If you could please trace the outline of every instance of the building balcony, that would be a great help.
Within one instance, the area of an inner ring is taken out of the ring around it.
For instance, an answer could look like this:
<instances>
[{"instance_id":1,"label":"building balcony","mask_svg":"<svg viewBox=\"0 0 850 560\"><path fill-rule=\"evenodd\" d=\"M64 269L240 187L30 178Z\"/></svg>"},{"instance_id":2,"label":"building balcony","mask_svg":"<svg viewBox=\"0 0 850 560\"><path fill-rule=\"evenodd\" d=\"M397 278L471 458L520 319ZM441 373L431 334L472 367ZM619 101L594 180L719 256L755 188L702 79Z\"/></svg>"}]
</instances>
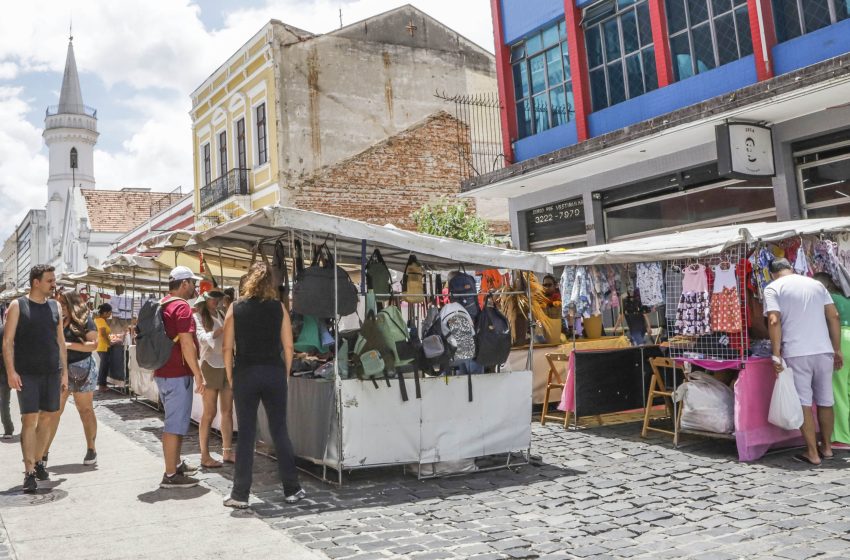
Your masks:
<instances>
[{"instance_id":1,"label":"building balcony","mask_svg":"<svg viewBox=\"0 0 850 560\"><path fill-rule=\"evenodd\" d=\"M45 117L47 117L62 114L76 114L85 115L93 118L97 118L97 110L85 105L66 105L64 106L55 105L47 107Z\"/></svg>"},{"instance_id":2,"label":"building balcony","mask_svg":"<svg viewBox=\"0 0 850 560\"><path fill-rule=\"evenodd\" d=\"M250 186L249 181L250 173L248 169L236 168L231 170L224 175L214 180L200 189L200 211L203 212L233 197L250 195Z\"/></svg>"}]
</instances>

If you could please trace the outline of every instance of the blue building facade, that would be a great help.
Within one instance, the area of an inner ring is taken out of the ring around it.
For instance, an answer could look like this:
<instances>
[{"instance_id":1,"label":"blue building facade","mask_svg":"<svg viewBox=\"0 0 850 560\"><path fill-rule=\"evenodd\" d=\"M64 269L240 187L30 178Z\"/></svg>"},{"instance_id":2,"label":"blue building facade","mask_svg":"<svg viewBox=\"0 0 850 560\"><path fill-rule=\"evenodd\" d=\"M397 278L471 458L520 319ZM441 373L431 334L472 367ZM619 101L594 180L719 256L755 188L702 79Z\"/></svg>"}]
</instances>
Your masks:
<instances>
[{"instance_id":1,"label":"blue building facade","mask_svg":"<svg viewBox=\"0 0 850 560\"><path fill-rule=\"evenodd\" d=\"M850 62L850 0L493 0L493 11L504 152L510 167L466 182L463 188L473 197L509 198L514 240L519 247L538 249L603 242L689 227L726 223L850 214L850 160L850 93L843 67ZM755 177L722 175L716 145L717 125L731 122L753 123L770 129L771 172ZM554 206L574 207L581 201L582 215L540 223L534 220L548 219Z\"/></svg>"}]
</instances>

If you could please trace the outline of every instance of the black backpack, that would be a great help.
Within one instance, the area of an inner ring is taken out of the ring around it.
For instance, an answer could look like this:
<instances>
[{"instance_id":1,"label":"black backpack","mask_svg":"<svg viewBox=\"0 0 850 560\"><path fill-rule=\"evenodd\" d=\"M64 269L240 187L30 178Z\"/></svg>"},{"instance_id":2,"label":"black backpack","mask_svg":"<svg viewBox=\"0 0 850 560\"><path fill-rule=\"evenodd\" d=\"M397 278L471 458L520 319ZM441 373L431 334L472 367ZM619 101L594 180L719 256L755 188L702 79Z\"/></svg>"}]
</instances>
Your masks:
<instances>
[{"instance_id":1,"label":"black backpack","mask_svg":"<svg viewBox=\"0 0 850 560\"><path fill-rule=\"evenodd\" d=\"M457 273L449 282L450 301L458 303L464 307L469 314L473 322L475 322L480 311L478 304L478 296L475 278L462 270Z\"/></svg>"},{"instance_id":2,"label":"black backpack","mask_svg":"<svg viewBox=\"0 0 850 560\"><path fill-rule=\"evenodd\" d=\"M418 362L419 368L425 373L433 376L448 371L452 358L452 350L443 333L440 318L440 309L436 307L430 307L422 323L422 337L418 351L419 357Z\"/></svg>"},{"instance_id":3,"label":"black backpack","mask_svg":"<svg viewBox=\"0 0 850 560\"><path fill-rule=\"evenodd\" d=\"M171 355L174 344L177 342L177 338L172 339L167 335L162 317L162 311L165 306L181 299L169 297L161 303L155 300L149 300L144 303L139 313L136 328L136 356L138 364L142 369L153 370L161 368L167 363Z\"/></svg>"},{"instance_id":4,"label":"black backpack","mask_svg":"<svg viewBox=\"0 0 850 560\"><path fill-rule=\"evenodd\" d=\"M476 342L477 352L475 360L480 365L486 367L498 367L507 362L511 349L512 338L510 325L507 319L495 306L492 301L492 293L485 298L484 305L476 321Z\"/></svg>"}]
</instances>

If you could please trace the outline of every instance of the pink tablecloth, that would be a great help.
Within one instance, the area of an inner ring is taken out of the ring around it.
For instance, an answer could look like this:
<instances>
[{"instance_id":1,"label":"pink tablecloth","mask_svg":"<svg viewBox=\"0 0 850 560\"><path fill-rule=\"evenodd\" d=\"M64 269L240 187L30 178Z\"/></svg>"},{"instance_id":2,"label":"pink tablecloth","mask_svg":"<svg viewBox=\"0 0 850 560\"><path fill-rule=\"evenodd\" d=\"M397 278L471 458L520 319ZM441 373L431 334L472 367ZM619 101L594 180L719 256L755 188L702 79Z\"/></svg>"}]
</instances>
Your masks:
<instances>
[{"instance_id":1,"label":"pink tablecloth","mask_svg":"<svg viewBox=\"0 0 850 560\"><path fill-rule=\"evenodd\" d=\"M794 446L804 444L800 430L787 431L770 424L767 419L773 388L776 378L770 358L755 358L745 362L734 388L735 398L735 435L740 461L754 461L759 459L772 447ZM575 393L573 352L571 351L567 369L567 379L558 410L575 412ZM730 362L727 366L740 367L740 362ZM687 360L697 365L698 360Z\"/></svg>"},{"instance_id":2,"label":"pink tablecloth","mask_svg":"<svg viewBox=\"0 0 850 560\"><path fill-rule=\"evenodd\" d=\"M799 430L784 430L769 423L767 418L776 377L770 358L751 359L744 364L734 388L735 398L735 435L740 461L755 461L762 457L771 447L803 445L803 439Z\"/></svg>"}]
</instances>

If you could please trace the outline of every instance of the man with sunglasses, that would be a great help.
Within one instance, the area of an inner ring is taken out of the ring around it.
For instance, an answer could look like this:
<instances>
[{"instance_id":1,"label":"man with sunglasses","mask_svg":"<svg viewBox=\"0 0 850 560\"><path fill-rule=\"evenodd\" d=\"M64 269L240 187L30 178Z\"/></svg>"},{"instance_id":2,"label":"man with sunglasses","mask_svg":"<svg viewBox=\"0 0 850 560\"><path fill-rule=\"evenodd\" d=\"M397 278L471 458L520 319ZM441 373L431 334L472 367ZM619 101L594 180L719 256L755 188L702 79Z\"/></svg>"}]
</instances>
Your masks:
<instances>
[{"instance_id":1,"label":"man with sunglasses","mask_svg":"<svg viewBox=\"0 0 850 560\"><path fill-rule=\"evenodd\" d=\"M169 274L169 294L160 304L165 332L175 342L169 360L160 368L155 371L155 378L165 413L162 442L165 465L165 473L160 484L160 488L186 488L197 486L199 481L191 476L198 468L180 460L183 438L189 430L193 398L192 391L194 377L196 392L203 393L204 381L198 358L198 343L195 333L196 329L192 309L187 300L195 298L197 283L202 279L185 266L177 266Z\"/></svg>"}]
</instances>

